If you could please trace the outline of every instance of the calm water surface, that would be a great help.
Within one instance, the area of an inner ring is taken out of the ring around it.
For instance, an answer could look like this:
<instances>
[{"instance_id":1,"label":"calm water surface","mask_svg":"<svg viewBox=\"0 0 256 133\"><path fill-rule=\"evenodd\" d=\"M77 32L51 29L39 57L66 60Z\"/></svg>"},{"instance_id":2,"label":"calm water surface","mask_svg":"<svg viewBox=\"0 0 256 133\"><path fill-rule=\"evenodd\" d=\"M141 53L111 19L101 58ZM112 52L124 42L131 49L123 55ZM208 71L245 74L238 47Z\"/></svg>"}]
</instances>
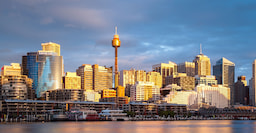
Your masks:
<instances>
[{"instance_id":1,"label":"calm water surface","mask_svg":"<svg viewBox=\"0 0 256 133\"><path fill-rule=\"evenodd\" d=\"M256 132L256 121L243 121L221 120L200 120L194 121L189 121L134 121L114 122L110 121L106 122L59 122L37 123L14 123L10 124L10 123L6 124L2 123L0 125L0 132L3 133L78 133L85 132L108 133L168 133L166 132L173 133L239 133Z\"/></svg>"}]
</instances>

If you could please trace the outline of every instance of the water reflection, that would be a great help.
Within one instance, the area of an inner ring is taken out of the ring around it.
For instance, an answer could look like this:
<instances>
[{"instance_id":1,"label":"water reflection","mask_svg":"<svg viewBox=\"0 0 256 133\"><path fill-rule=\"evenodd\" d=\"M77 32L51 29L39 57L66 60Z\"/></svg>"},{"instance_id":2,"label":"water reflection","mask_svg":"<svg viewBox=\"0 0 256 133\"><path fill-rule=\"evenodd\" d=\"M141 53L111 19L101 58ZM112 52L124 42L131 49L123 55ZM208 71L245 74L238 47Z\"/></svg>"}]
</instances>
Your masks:
<instances>
[{"instance_id":1,"label":"water reflection","mask_svg":"<svg viewBox=\"0 0 256 133\"><path fill-rule=\"evenodd\" d=\"M112 133L149 133L153 132L158 133L165 133L169 132L174 133L214 133L219 132L219 133L223 132L228 133L252 132L256 132L255 128L256 126L256 121L240 121L218 120L204 120L200 121L137 121L115 122L62 122L40 123L16 123L0 124L0 132L7 133L11 132L20 133L72 133L89 132Z\"/></svg>"}]
</instances>

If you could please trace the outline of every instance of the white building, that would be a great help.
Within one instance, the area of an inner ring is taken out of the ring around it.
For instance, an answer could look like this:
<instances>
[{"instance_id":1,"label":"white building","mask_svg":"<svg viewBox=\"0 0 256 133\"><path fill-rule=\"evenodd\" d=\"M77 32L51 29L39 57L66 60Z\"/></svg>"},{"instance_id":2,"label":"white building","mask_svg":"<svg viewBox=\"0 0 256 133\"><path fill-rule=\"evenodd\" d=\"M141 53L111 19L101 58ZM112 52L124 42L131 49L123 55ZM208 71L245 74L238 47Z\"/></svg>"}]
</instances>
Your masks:
<instances>
[{"instance_id":1,"label":"white building","mask_svg":"<svg viewBox=\"0 0 256 133\"><path fill-rule=\"evenodd\" d=\"M136 84L132 86L130 90L131 101L142 101L153 100L153 101L161 99L160 98L160 88L157 86L156 86L154 82L145 82L139 81L135 83Z\"/></svg>"}]
</instances>

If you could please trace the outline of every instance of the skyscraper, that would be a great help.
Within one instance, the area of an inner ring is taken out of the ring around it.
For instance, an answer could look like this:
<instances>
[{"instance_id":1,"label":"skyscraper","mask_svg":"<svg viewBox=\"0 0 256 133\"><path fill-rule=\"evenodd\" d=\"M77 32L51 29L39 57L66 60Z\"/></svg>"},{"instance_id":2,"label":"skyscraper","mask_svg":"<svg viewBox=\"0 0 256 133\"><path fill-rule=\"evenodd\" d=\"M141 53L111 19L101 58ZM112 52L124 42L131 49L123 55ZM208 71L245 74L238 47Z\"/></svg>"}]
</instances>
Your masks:
<instances>
[{"instance_id":1,"label":"skyscraper","mask_svg":"<svg viewBox=\"0 0 256 133\"><path fill-rule=\"evenodd\" d=\"M231 98L231 104L234 104L234 93L233 95L234 88L234 84L235 68L235 64L232 62L223 57L215 63L217 64L213 66L213 75L217 76L216 77L217 82L218 80L218 84L222 84L224 87L228 87L230 88L231 96L230 94Z\"/></svg>"},{"instance_id":2,"label":"skyscraper","mask_svg":"<svg viewBox=\"0 0 256 133\"><path fill-rule=\"evenodd\" d=\"M78 75L74 72L66 72L66 76L63 77L63 85L64 89L81 89L81 78L80 76L76 76Z\"/></svg>"},{"instance_id":3,"label":"skyscraper","mask_svg":"<svg viewBox=\"0 0 256 133\"><path fill-rule=\"evenodd\" d=\"M234 97L233 96L234 101L234 105L235 104L239 103L238 104L248 105L249 103L249 87L247 85L246 77L244 76L239 76L237 81L234 85L234 89L233 93Z\"/></svg>"},{"instance_id":4,"label":"skyscraper","mask_svg":"<svg viewBox=\"0 0 256 133\"><path fill-rule=\"evenodd\" d=\"M43 43L41 44L43 52L44 51L51 51L57 53L57 56L60 56L60 45L56 43L50 42L46 42L48 43Z\"/></svg>"},{"instance_id":5,"label":"skyscraper","mask_svg":"<svg viewBox=\"0 0 256 133\"><path fill-rule=\"evenodd\" d=\"M135 83L135 71L137 70L134 69L130 69L132 70L124 70L120 71L120 75L119 84L120 85L124 87L126 87L128 85L134 85Z\"/></svg>"},{"instance_id":6,"label":"skyscraper","mask_svg":"<svg viewBox=\"0 0 256 133\"><path fill-rule=\"evenodd\" d=\"M256 104L256 100L255 96L256 96L255 94L256 90L255 92L256 84L256 61L255 59L252 65L252 77L250 85L250 93L249 91L250 97L249 95L250 100L250 104L253 106L255 106Z\"/></svg>"},{"instance_id":7,"label":"skyscraper","mask_svg":"<svg viewBox=\"0 0 256 133\"><path fill-rule=\"evenodd\" d=\"M149 72L147 73L147 77L146 81L149 82L154 82L154 84L160 88L162 87L162 77L159 72Z\"/></svg>"},{"instance_id":8,"label":"skyscraper","mask_svg":"<svg viewBox=\"0 0 256 133\"><path fill-rule=\"evenodd\" d=\"M26 75L34 81L33 88L36 91L37 97L41 97L44 92L48 90L61 89L62 87L62 82L61 84L63 69L63 61L62 56L58 56L58 53L51 51L45 51L46 49L44 50L40 50L37 52L31 52L27 53L27 56L23 56L22 59L22 66L23 74ZM44 46L43 44L42 47Z\"/></svg>"},{"instance_id":9,"label":"skyscraper","mask_svg":"<svg viewBox=\"0 0 256 133\"><path fill-rule=\"evenodd\" d=\"M196 56L196 57L193 61L195 64L195 75L201 76L202 75L211 75L211 67L210 58L209 58L205 55L202 53L201 44L200 46L200 54Z\"/></svg>"},{"instance_id":10,"label":"skyscraper","mask_svg":"<svg viewBox=\"0 0 256 133\"><path fill-rule=\"evenodd\" d=\"M82 89L87 90L92 90L100 92L101 90L106 89L112 88L113 84L112 86L113 81L112 74L112 67L99 66L98 64L92 65L87 64L83 64L83 65L79 67L76 71L78 76L81 76L81 83Z\"/></svg>"},{"instance_id":11,"label":"skyscraper","mask_svg":"<svg viewBox=\"0 0 256 133\"><path fill-rule=\"evenodd\" d=\"M178 64L178 73L185 73L188 75L186 76L190 76L194 77L195 75L195 63L193 62L183 62L185 63Z\"/></svg>"},{"instance_id":12,"label":"skyscraper","mask_svg":"<svg viewBox=\"0 0 256 133\"><path fill-rule=\"evenodd\" d=\"M162 76L162 83L163 85L161 86L166 85L165 81L165 77L172 75L176 73L177 73L177 64L173 62L169 61L168 65L167 63L163 63L157 64L152 66L153 71L159 72Z\"/></svg>"}]
</instances>

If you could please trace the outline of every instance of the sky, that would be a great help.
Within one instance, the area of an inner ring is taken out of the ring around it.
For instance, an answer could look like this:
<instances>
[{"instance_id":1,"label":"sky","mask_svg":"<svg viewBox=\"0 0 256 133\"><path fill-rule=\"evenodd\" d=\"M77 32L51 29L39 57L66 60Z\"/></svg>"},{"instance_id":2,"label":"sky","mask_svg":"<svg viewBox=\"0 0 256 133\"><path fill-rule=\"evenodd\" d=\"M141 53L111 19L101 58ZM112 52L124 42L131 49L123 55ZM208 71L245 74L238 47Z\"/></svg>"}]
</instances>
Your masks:
<instances>
[{"instance_id":1,"label":"sky","mask_svg":"<svg viewBox=\"0 0 256 133\"><path fill-rule=\"evenodd\" d=\"M83 64L98 64L104 66L114 66L114 49L111 43L115 31L113 27L118 26L118 32L121 42L121 46L118 50L118 56L119 70L127 70L133 68L151 71L154 64L173 62L178 64L187 61L192 62L195 56L199 54L200 43L202 44L203 54L208 56L211 60L213 66L222 56L235 63L236 67L235 76L245 75L250 80L252 73L252 63L256 57L256 0L234 0L230 1L218 0L211 1L193 0L131 0L127 1L111 0L94 0L90 1L78 0L1 0L0 3L0 66L7 65L13 62L21 63L22 59L22 55L26 55L27 52L33 52L41 49L41 43L50 42L54 42L61 45L61 54L64 60L65 71L75 72L77 68Z\"/></svg>"}]
</instances>

